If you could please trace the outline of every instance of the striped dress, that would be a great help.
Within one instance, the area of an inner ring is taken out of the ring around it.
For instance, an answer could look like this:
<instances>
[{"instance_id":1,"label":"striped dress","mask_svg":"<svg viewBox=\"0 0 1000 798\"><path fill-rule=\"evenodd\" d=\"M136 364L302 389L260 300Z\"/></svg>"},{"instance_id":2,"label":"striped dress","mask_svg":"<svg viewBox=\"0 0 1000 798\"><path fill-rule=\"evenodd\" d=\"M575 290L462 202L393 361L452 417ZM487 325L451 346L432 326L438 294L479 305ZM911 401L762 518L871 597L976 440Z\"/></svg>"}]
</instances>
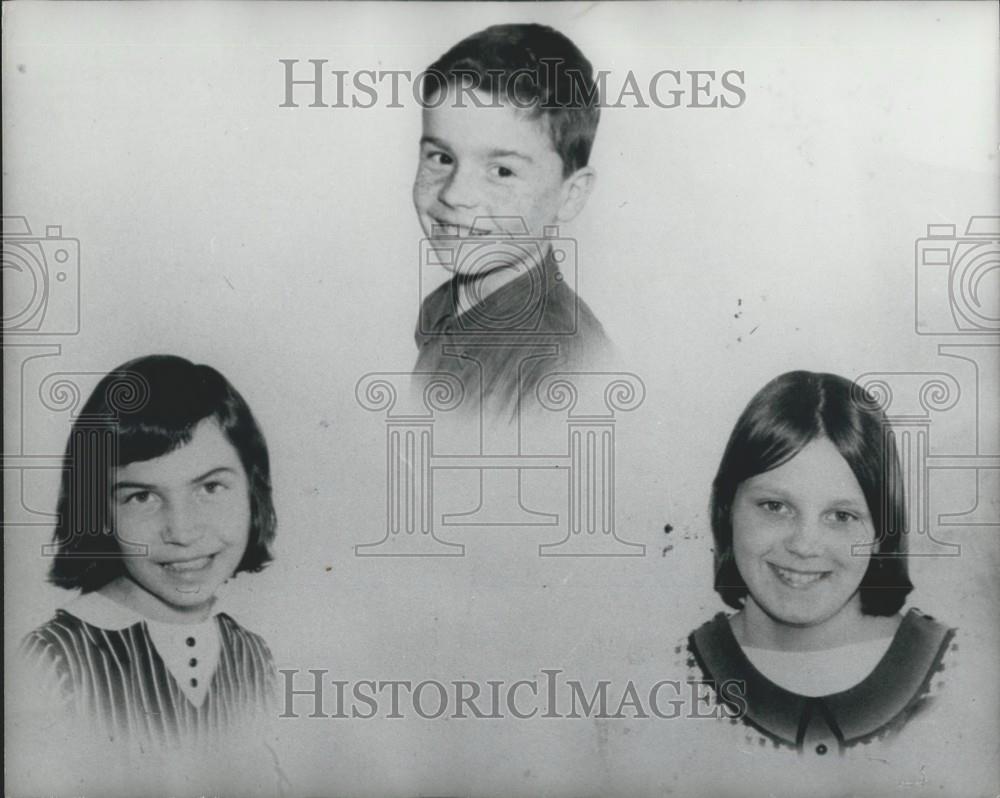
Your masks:
<instances>
[{"instance_id":1,"label":"striped dress","mask_svg":"<svg viewBox=\"0 0 1000 798\"><path fill-rule=\"evenodd\" d=\"M111 742L144 746L190 746L217 739L231 732L245 732L273 709L275 670L270 651L260 636L248 631L223 612L214 616L219 642L218 661L208 680L208 691L198 706L188 698L155 646L146 621L141 619L120 628L107 628L85 621L65 609L57 611L54 618L29 634L21 645L25 662L48 696L94 733Z\"/></svg>"}]
</instances>

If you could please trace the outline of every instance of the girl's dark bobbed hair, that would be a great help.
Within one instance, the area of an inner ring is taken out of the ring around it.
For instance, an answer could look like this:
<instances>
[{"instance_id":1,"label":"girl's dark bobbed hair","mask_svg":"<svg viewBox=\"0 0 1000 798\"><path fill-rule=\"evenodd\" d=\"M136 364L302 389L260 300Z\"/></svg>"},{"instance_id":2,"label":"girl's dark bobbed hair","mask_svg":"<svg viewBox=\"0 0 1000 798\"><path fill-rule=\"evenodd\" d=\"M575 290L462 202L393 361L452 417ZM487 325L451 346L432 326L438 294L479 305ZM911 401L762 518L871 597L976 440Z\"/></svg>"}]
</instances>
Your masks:
<instances>
[{"instance_id":1,"label":"girl's dark bobbed hair","mask_svg":"<svg viewBox=\"0 0 1000 798\"><path fill-rule=\"evenodd\" d=\"M248 479L251 516L248 546L236 571L260 571L272 558L270 548L276 533L276 516L272 501L269 458L265 439L245 400L218 370L171 355L151 355L126 362L100 380L75 420L67 445L57 509L58 518L54 536L56 553L50 571L50 582L67 589L96 590L124 573L124 556L110 518L110 487L113 468L162 456L189 442L195 428L205 419L213 419L237 452Z\"/></svg>"},{"instance_id":2,"label":"girl's dark bobbed hair","mask_svg":"<svg viewBox=\"0 0 1000 798\"><path fill-rule=\"evenodd\" d=\"M710 510L715 547L715 588L728 606L742 609L748 590L737 568L733 553L732 507L738 487L745 480L785 464L815 438L828 438L848 463L864 494L875 529L875 540L869 565L860 585L861 610L868 615L892 615L898 612L913 587L908 575L905 538L906 525L903 483L894 437L878 401L855 383L833 374L792 371L779 376L763 387L750 401L733 429L713 484Z\"/></svg>"}]
</instances>

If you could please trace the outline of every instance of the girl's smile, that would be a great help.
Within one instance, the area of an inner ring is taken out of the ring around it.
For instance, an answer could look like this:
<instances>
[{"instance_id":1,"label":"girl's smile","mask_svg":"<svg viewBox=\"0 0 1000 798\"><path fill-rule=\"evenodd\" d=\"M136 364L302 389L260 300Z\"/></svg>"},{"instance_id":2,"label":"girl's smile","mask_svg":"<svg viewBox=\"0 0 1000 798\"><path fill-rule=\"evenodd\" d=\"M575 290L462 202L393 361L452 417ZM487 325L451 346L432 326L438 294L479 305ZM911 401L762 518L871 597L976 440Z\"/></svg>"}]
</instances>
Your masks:
<instances>
[{"instance_id":1,"label":"girl's smile","mask_svg":"<svg viewBox=\"0 0 1000 798\"><path fill-rule=\"evenodd\" d=\"M832 571L804 571L792 568L784 568L774 563L768 563L774 571L778 579L788 586L794 589L805 589L813 585L818 581L829 576Z\"/></svg>"},{"instance_id":2,"label":"girl's smile","mask_svg":"<svg viewBox=\"0 0 1000 798\"><path fill-rule=\"evenodd\" d=\"M851 626L863 624L858 589L868 567L871 555L854 553L853 545L873 542L874 530L863 493L848 463L828 438L816 438L785 464L745 480L738 488L733 505L733 552L738 570L750 592L740 621L746 625L752 645L777 649L789 644L789 630L809 630L807 635L795 634L796 645L820 646L849 635Z\"/></svg>"}]
</instances>

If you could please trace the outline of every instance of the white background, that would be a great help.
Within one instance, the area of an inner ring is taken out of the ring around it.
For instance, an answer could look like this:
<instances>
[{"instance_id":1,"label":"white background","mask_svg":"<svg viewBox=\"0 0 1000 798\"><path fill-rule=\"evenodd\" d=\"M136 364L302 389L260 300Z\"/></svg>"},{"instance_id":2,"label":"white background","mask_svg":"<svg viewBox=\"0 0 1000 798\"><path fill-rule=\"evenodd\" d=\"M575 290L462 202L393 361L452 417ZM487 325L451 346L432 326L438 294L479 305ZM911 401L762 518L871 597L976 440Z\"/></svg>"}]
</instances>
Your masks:
<instances>
[{"instance_id":1,"label":"white background","mask_svg":"<svg viewBox=\"0 0 1000 798\"><path fill-rule=\"evenodd\" d=\"M281 668L327 668L340 679L529 679L554 666L574 679L651 682L671 673L675 642L723 606L712 591L708 489L730 429L745 402L766 380L793 367L840 373L950 371L964 388L960 403L932 419L932 446L941 454L974 449L976 423L996 431L995 407L975 408L972 370L937 355L938 338L914 333L914 243L932 222L964 226L970 215L997 214L997 13L994 4L443 4L14 4L4 6L4 213L26 217L36 234L53 224L81 243L82 332L48 341L63 348L39 368L99 374L138 354L174 353L219 367L248 399L269 440L279 524L276 562L266 572L232 582L226 598L238 619L267 638ZM542 21L568 34L616 88L628 70L646 77L662 69L743 70L747 100L740 109L605 108L591 159L600 177L587 208L569 229L581 253L579 289L646 386L646 402L617 423L618 526L621 537L647 545L645 558L540 559L536 544L554 540L552 531L451 529L445 537L466 544L466 557L443 559L356 558L353 547L384 535L384 424L354 400L354 384L367 371L405 372L413 365L420 231L409 199L420 131L420 111L404 91L402 109L279 108L284 96L282 58L326 58L330 69L422 69L462 37L495 22ZM283 762L296 790L318 794L640 794L688 780L711 795L727 756L716 751L712 772L692 765L694 721L299 720L283 722ZM996 527L941 533L963 545L961 558L915 560L912 604L961 629L973 650L995 663L998 547ZM5 642L8 649L70 596L44 584L46 528L11 527L5 537ZM997 791L997 769L978 748L968 762L934 767L926 775L952 795ZM955 695L952 708L970 740L997 739L995 671L982 684L971 667L963 678L978 695L975 713ZM69 431L69 416L44 412L32 395L22 409L33 452L59 452ZM945 474L931 488L935 512L961 512L976 500L965 475ZM24 482L25 502L44 513L55 508L56 479L45 471ZM886 785L919 778L926 755L912 753L883 775ZM8 356L5 391L8 424L19 400L21 376ZM760 754L737 758L740 766L770 761ZM8 478L7 503L20 501Z\"/></svg>"}]
</instances>

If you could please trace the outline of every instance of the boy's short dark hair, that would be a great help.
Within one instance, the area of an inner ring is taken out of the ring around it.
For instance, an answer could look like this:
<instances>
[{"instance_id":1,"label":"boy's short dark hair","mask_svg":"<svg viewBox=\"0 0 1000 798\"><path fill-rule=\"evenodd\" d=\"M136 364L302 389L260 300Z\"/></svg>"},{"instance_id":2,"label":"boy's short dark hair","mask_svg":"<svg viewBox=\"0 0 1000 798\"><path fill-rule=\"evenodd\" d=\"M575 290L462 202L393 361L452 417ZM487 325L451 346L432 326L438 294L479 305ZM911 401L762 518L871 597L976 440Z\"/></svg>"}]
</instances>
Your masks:
<instances>
[{"instance_id":1,"label":"boy's short dark hair","mask_svg":"<svg viewBox=\"0 0 1000 798\"><path fill-rule=\"evenodd\" d=\"M859 588L862 612L869 615L892 615L899 611L913 586L908 575L905 538L906 525L903 483L895 443L879 404L857 384L837 375L794 370L773 379L753 397L735 425L713 484L711 513L715 550L715 588L729 607L742 608L748 589L736 566L733 551L732 506L739 485L747 479L787 463L812 440L824 437L831 441L849 465L865 497L874 528L877 545Z\"/></svg>"},{"instance_id":2,"label":"boy's short dark hair","mask_svg":"<svg viewBox=\"0 0 1000 798\"><path fill-rule=\"evenodd\" d=\"M245 400L217 370L175 356L153 355L131 360L102 377L74 422L67 446L57 510L58 518L54 535L57 551L49 576L51 582L67 589L79 588L85 593L97 589L125 573L122 549L110 523L109 492L112 468L160 457L189 442L198 423L213 418L238 454L248 480L251 516L248 546L235 572L261 570L272 558L269 547L275 536L276 516L272 501L267 444Z\"/></svg>"},{"instance_id":3,"label":"boy's short dark hair","mask_svg":"<svg viewBox=\"0 0 1000 798\"><path fill-rule=\"evenodd\" d=\"M568 37L550 27L537 24L506 24L492 26L463 39L432 64L421 77L421 99L424 106L431 106L435 95L449 85L459 84L491 95L546 119L555 149L562 159L564 177L588 164L599 119L599 98L591 63Z\"/></svg>"}]
</instances>

